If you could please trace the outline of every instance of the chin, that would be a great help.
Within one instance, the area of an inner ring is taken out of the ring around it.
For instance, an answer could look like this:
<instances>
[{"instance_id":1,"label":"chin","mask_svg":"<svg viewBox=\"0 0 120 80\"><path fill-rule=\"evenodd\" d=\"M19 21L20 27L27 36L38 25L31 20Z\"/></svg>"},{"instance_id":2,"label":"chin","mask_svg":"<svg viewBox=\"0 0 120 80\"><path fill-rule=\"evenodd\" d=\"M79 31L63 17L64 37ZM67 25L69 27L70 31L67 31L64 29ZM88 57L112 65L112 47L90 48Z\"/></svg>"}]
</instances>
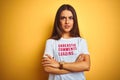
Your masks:
<instances>
[{"instance_id":1,"label":"chin","mask_svg":"<svg viewBox=\"0 0 120 80\"><path fill-rule=\"evenodd\" d=\"M70 30L66 30L63 32L68 33L70 32Z\"/></svg>"}]
</instances>

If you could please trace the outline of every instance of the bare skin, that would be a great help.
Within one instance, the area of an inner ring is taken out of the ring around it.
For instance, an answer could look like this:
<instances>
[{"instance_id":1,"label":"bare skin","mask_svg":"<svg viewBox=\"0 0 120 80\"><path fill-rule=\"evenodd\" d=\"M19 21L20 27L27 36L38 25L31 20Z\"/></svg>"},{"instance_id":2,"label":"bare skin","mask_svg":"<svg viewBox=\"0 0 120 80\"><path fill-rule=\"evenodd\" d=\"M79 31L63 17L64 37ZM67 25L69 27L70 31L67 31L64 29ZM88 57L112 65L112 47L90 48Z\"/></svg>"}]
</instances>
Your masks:
<instances>
[{"instance_id":1,"label":"bare skin","mask_svg":"<svg viewBox=\"0 0 120 80\"><path fill-rule=\"evenodd\" d=\"M59 62L57 61L49 55L47 53L46 56L48 57L43 58L42 61L42 65L44 66L44 70L49 73L56 74L65 74L73 72L76 72L89 71L90 67L90 55L86 54L82 53L84 54L80 54L76 60L75 62L67 63L69 62L64 62L63 67L63 69L59 69L60 65L59 67ZM73 20L73 16L71 12L68 10L63 10L60 16L60 23L61 27L63 30L63 32L62 37L67 39L70 38L71 38L70 35L69 31L70 32L72 30L74 22Z\"/></svg>"},{"instance_id":2,"label":"bare skin","mask_svg":"<svg viewBox=\"0 0 120 80\"><path fill-rule=\"evenodd\" d=\"M44 66L44 70L49 73L56 74L64 74L72 72L78 72L85 71L89 71L90 67L90 59L89 55L84 54L80 54L76 60L76 61L71 63L65 62L63 66L63 69L59 69L59 62L58 62L49 55L48 54L46 55L47 57L42 59L42 65Z\"/></svg>"}]
</instances>

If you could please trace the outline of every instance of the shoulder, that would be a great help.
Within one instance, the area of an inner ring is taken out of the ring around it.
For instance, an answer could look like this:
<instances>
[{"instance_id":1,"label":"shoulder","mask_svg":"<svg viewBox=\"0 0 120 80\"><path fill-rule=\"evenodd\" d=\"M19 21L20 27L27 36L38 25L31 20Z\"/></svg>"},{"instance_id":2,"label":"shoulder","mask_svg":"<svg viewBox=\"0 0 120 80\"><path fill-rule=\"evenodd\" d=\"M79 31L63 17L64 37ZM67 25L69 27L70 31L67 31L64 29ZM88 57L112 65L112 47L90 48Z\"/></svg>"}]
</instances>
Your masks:
<instances>
[{"instance_id":1,"label":"shoulder","mask_svg":"<svg viewBox=\"0 0 120 80\"><path fill-rule=\"evenodd\" d=\"M45 41L56 41L53 39L48 39Z\"/></svg>"},{"instance_id":2,"label":"shoulder","mask_svg":"<svg viewBox=\"0 0 120 80\"><path fill-rule=\"evenodd\" d=\"M86 39L79 37L75 38L79 40L79 42L86 42Z\"/></svg>"},{"instance_id":3,"label":"shoulder","mask_svg":"<svg viewBox=\"0 0 120 80\"><path fill-rule=\"evenodd\" d=\"M51 44L55 42L55 40L53 39L48 39L47 38L46 43L51 43Z\"/></svg>"},{"instance_id":4,"label":"shoulder","mask_svg":"<svg viewBox=\"0 0 120 80\"><path fill-rule=\"evenodd\" d=\"M87 42L85 38L77 37L79 44L86 44Z\"/></svg>"}]
</instances>

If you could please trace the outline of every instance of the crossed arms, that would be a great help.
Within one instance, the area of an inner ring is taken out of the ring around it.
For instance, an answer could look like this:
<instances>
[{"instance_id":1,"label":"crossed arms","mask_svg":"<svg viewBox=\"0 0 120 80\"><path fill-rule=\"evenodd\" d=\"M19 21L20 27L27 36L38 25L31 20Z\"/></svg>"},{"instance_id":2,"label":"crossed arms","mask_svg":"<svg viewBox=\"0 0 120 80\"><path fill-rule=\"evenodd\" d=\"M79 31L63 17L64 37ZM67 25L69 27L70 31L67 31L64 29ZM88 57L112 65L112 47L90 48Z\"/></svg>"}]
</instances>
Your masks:
<instances>
[{"instance_id":1,"label":"crossed arms","mask_svg":"<svg viewBox=\"0 0 120 80\"><path fill-rule=\"evenodd\" d=\"M45 55L48 56L42 59L42 64L44 68L45 71L52 74L65 74L73 72L77 72L88 71L90 70L90 55L86 54L80 54L76 60L75 62L70 62L72 63L68 62L70 63L66 62L65 61L62 67L64 68L60 69L59 70L60 65L59 62L58 62L53 58L49 55L47 54Z\"/></svg>"}]
</instances>

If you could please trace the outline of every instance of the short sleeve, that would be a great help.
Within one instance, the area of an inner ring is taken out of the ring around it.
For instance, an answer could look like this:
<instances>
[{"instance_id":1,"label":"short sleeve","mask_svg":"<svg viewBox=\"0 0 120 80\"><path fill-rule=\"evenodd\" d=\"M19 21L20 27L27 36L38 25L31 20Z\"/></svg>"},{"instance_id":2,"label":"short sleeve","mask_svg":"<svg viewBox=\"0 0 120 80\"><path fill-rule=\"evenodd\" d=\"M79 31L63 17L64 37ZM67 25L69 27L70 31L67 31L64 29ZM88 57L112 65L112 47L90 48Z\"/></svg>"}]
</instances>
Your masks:
<instances>
[{"instance_id":1,"label":"short sleeve","mask_svg":"<svg viewBox=\"0 0 120 80\"><path fill-rule=\"evenodd\" d=\"M53 46L54 48L53 44L53 40L49 39L46 41L46 44L43 57L45 57L45 54L49 54L52 58L53 56Z\"/></svg>"},{"instance_id":2,"label":"short sleeve","mask_svg":"<svg viewBox=\"0 0 120 80\"><path fill-rule=\"evenodd\" d=\"M80 40L81 52L85 54L89 54L87 43L85 39L82 39Z\"/></svg>"}]
</instances>

